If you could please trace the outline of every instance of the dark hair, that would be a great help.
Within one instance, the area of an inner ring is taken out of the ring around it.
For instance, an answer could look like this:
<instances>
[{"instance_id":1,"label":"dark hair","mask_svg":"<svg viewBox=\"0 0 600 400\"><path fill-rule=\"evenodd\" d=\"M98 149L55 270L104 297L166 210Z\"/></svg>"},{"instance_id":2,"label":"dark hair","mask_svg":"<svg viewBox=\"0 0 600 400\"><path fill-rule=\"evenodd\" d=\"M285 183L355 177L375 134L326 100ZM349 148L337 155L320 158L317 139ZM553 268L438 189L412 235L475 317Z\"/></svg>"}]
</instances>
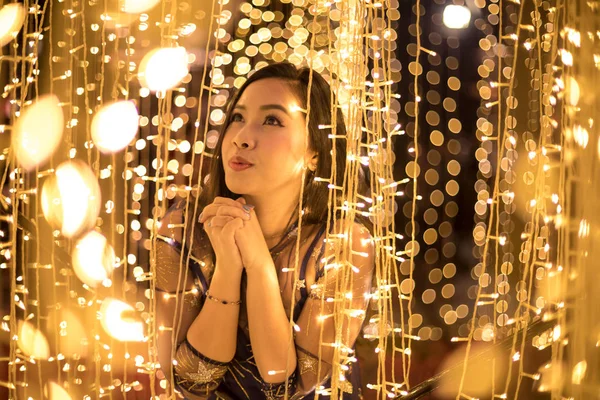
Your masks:
<instances>
[{"instance_id":1,"label":"dark hair","mask_svg":"<svg viewBox=\"0 0 600 400\"><path fill-rule=\"evenodd\" d=\"M309 140L308 145L309 149L318 153L318 159L316 169L313 174L309 169L305 182L302 202L304 210L302 221L302 225L323 223L327 221L329 210L329 193L328 182L314 182L314 176L332 179L332 183L338 186L343 186L346 163L346 139L346 128L342 112L326 80L317 72L313 70L311 86L308 131ZM224 123L214 150L209 171L209 177L199 196L198 212L214 201L215 197L225 197L234 199L238 196L227 188L224 169L221 159L221 150L226 131L231 121L232 112L247 87L253 83L265 79L279 79L287 83L302 108L306 110L308 105L308 92L311 69L306 67L298 68L287 62L270 64L254 72L232 96L227 107ZM196 226L194 242L201 245L207 238L203 229ZM297 208L290 217L289 226L298 212ZM319 128L320 125L331 126L335 124L335 132L330 128ZM337 139L333 140L329 137L330 133L336 135ZM335 142L335 161L332 156L332 151ZM359 182L359 187L364 189L364 182ZM335 176L331 175L335 165ZM328 216L333 219L335 212ZM331 113L334 106L336 113ZM364 181L364 173L360 179Z\"/></svg>"}]
</instances>

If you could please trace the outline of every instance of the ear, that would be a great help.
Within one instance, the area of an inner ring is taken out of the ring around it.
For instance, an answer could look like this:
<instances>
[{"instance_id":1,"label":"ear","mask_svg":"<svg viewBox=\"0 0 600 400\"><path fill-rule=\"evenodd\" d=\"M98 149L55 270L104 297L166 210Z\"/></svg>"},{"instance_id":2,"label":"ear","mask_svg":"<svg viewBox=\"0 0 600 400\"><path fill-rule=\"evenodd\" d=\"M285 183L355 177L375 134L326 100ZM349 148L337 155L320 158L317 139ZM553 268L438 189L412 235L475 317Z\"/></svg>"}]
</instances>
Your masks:
<instances>
[{"instance_id":1,"label":"ear","mask_svg":"<svg viewBox=\"0 0 600 400\"><path fill-rule=\"evenodd\" d=\"M307 168L313 172L316 170L318 162L318 153L313 151L309 151L307 154L306 161Z\"/></svg>"}]
</instances>

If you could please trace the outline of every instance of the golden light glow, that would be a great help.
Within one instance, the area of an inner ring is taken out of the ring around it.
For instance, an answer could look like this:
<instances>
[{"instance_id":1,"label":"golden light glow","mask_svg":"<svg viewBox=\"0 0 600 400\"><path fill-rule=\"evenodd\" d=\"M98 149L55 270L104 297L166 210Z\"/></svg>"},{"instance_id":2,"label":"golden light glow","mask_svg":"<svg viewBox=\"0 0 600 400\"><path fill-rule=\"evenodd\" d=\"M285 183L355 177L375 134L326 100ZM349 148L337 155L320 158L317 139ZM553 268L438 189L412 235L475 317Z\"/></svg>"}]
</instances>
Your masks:
<instances>
[{"instance_id":1,"label":"golden light glow","mask_svg":"<svg viewBox=\"0 0 600 400\"><path fill-rule=\"evenodd\" d=\"M84 327L83 323L76 313L71 310L66 309L57 310L52 313L48 325L48 330L54 330L55 335L58 335L58 352L69 357L86 357L90 351L87 333L87 329Z\"/></svg>"},{"instance_id":2,"label":"golden light glow","mask_svg":"<svg viewBox=\"0 0 600 400\"><path fill-rule=\"evenodd\" d=\"M447 5L444 10L443 15L443 22L448 28L455 29L463 29L468 27L471 18L471 14L470 10L466 6L458 5Z\"/></svg>"},{"instance_id":3,"label":"golden light glow","mask_svg":"<svg viewBox=\"0 0 600 400\"><path fill-rule=\"evenodd\" d=\"M19 321L18 328L18 345L22 352L27 356L36 359L45 360L50 357L50 351L48 342L44 334L36 328L33 324L28 321Z\"/></svg>"},{"instance_id":4,"label":"golden light glow","mask_svg":"<svg viewBox=\"0 0 600 400\"><path fill-rule=\"evenodd\" d=\"M122 9L123 12L131 14L140 14L148 11L155 7L160 1L158 0L123 0Z\"/></svg>"},{"instance_id":5,"label":"golden light glow","mask_svg":"<svg viewBox=\"0 0 600 400\"><path fill-rule=\"evenodd\" d=\"M139 67L139 72L138 77L142 85L153 91L165 91L173 88L181 82L188 72L188 62L186 49L182 47L174 47L170 48L162 48L154 49L144 56Z\"/></svg>"},{"instance_id":6,"label":"golden light glow","mask_svg":"<svg viewBox=\"0 0 600 400\"><path fill-rule=\"evenodd\" d=\"M108 334L115 339L124 342L138 342L144 340L144 326L141 321L134 319L135 309L128 304L118 299L108 297L103 300L100 310L100 317L101 325Z\"/></svg>"},{"instance_id":7,"label":"golden light glow","mask_svg":"<svg viewBox=\"0 0 600 400\"><path fill-rule=\"evenodd\" d=\"M78 278L84 283L91 287L95 287L107 280L111 276L115 262L115 254L113 248L107 242L106 238L99 232L92 230L86 234L83 238L78 241L73 252L73 268Z\"/></svg>"},{"instance_id":8,"label":"golden light glow","mask_svg":"<svg viewBox=\"0 0 600 400\"><path fill-rule=\"evenodd\" d=\"M570 105L575 106L577 106L579 102L580 94L580 89L579 85L575 79L571 77L568 81L569 82L568 91L568 98Z\"/></svg>"},{"instance_id":9,"label":"golden light glow","mask_svg":"<svg viewBox=\"0 0 600 400\"><path fill-rule=\"evenodd\" d=\"M59 144L62 136L64 123L62 109L59 105L59 99L54 95L47 95L41 97L29 107L26 108L21 117L17 119L14 135L12 142L13 146L13 150L21 166L26 169L30 170L44 163L52 156Z\"/></svg>"},{"instance_id":10,"label":"golden light glow","mask_svg":"<svg viewBox=\"0 0 600 400\"><path fill-rule=\"evenodd\" d=\"M56 170L55 174L47 179L42 188L42 210L46 219L51 225L60 230L65 237L73 237L93 227L100 211L101 197L98 182L93 172L87 164L77 160L71 160L60 164Z\"/></svg>"},{"instance_id":11,"label":"golden light glow","mask_svg":"<svg viewBox=\"0 0 600 400\"><path fill-rule=\"evenodd\" d=\"M376 282L365 294L377 316L363 326L362 336L375 341L379 372L396 364L395 377L388 369L366 387L389 399L420 382L409 382L413 341L450 341L449 347L502 341L533 315L556 324L533 341L517 338L509 352L495 356L496 370L472 364L467 350L456 358L455 365L465 360L463 374L441 384L451 398L516 398L500 374L507 360L515 373L533 366L527 360L537 348L552 348L552 366L520 375L523 389L539 378L539 390L555 390L558 397L571 377L574 384L585 383L581 363L598 364L586 340L569 340L580 326L598 326L576 321L600 301L594 293L567 297L583 276L594 282L595 206L587 194L598 190L588 154L600 155L600 142L595 124L593 86L600 69L599 32L573 29L594 26L597 4L584 0L534 2L473 0L466 6L449 5L442 16L430 2L415 0L412 15L400 17L399 2L282 0L290 6L274 8L271 0L216 1L214 15L208 2L182 1L157 11L157 0L118 0L107 6L100 2L57 2L51 7L8 5L22 10L0 22L0 38L9 42L21 28L22 35L2 51L3 83L8 125L0 125L0 136L12 139L10 157L15 156L19 167L4 162L10 194L4 201L34 220L38 195L45 216L55 230L33 241L27 234L21 242L12 229L4 230L0 269L9 271L12 308L20 314L3 317L1 327L16 339L22 327L15 324L23 311L31 324L48 332L48 343L57 344L46 368L84 397L120 396L141 386L135 373L153 374L157 369L156 338L179 327L157 326L156 300L175 302L177 295L154 292L154 231L170 205L194 193L208 177L203 173L217 142L231 92L270 60L311 67L331 82L349 131L338 137L330 125L321 125L329 140L344 140L348 151L344 184L329 176L314 177L314 183L328 186L342 202L340 223L349 227L358 212L375 223L372 244L376 249ZM348 304L362 297L342 282L329 294L321 284L312 284L313 293L322 293L327 310L312 315L323 323L307 326L289 325L290 332L317 330L342 317L364 318L364 312ZM475 174L474 248L457 250L457 218L471 207L458 199L466 174ZM325 273L362 272L348 261L363 259L364 251L347 251L348 236L343 229L325 240L338 249L323 264ZM341 398L353 351L338 340L321 344L333 348L331 388L316 390L333 398ZM101 331L87 338L82 315L93 316L119 340L148 340L148 345L127 347L125 354ZM481 36L473 57L482 61L475 76L460 74L464 37ZM48 89L57 96L52 112L37 113L22 144L24 118ZM70 250L76 279L59 262L41 266L35 255ZM31 368L13 348L6 359L19 369L7 386L28 383ZM372 180L370 196L359 195L352 184L362 164ZM103 192L104 213L94 212L93 201L80 194L100 181ZM464 91L478 93L482 102L475 112L458 101ZM80 160L86 173L61 170L55 166L67 158ZM37 296L34 273L56 278ZM465 113L477 114L475 135L465 135ZM124 156L102 156L123 150L135 137L139 122L140 136ZM282 266L297 287L299 265ZM33 398L52 397L38 392L34 379L27 392ZM466 168L474 144L478 171ZM572 377L553 373L566 365L575 366ZM115 254L106 239L116 248L123 267L116 275ZM458 260L468 260L470 249L477 265L453 265ZM56 138L47 138L60 114ZM429 272L415 266L414 257L420 257ZM27 240L34 251L21 251L21 244ZM18 214L3 217L10 227ZM290 111L310 113L308 108L290 107ZM37 62L39 54L49 54L45 63ZM393 178L392 169L404 176ZM493 373L500 378L491 386ZM572 358L584 353L586 360Z\"/></svg>"},{"instance_id":12,"label":"golden light glow","mask_svg":"<svg viewBox=\"0 0 600 400\"><path fill-rule=\"evenodd\" d=\"M91 129L91 133L94 143L102 153L114 153L122 150L133 140L137 133L139 117L135 104L131 101L119 101L104 106L95 115L92 121Z\"/></svg>"},{"instance_id":13,"label":"golden light glow","mask_svg":"<svg viewBox=\"0 0 600 400\"><path fill-rule=\"evenodd\" d=\"M23 25L26 15L26 11L21 3L9 3L0 9L0 47L4 46L15 38Z\"/></svg>"},{"instance_id":14,"label":"golden light glow","mask_svg":"<svg viewBox=\"0 0 600 400\"><path fill-rule=\"evenodd\" d=\"M46 389L48 394L47 395L50 400L73 400L69 394L66 389L65 389L60 385L52 381L49 381Z\"/></svg>"},{"instance_id":15,"label":"golden light glow","mask_svg":"<svg viewBox=\"0 0 600 400\"><path fill-rule=\"evenodd\" d=\"M586 375L587 367L587 363L585 360L576 364L573 369L572 376L572 383L576 385L580 385L584 379Z\"/></svg>"}]
</instances>

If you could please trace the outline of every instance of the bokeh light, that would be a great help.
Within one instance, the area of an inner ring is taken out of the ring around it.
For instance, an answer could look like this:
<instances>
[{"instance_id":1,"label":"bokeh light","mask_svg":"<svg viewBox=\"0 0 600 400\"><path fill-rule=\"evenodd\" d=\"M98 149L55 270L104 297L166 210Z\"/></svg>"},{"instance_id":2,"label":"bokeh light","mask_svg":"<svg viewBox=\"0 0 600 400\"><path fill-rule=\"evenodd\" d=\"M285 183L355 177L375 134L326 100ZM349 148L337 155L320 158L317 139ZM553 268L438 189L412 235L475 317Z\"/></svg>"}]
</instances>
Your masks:
<instances>
[{"instance_id":1,"label":"bokeh light","mask_svg":"<svg viewBox=\"0 0 600 400\"><path fill-rule=\"evenodd\" d=\"M115 339L124 342L138 342L144 340L144 326L142 322L135 318L135 308L124 302L114 298L108 297L103 300L99 313L102 326L106 333Z\"/></svg>"},{"instance_id":2,"label":"bokeh light","mask_svg":"<svg viewBox=\"0 0 600 400\"><path fill-rule=\"evenodd\" d=\"M138 132L139 116L135 104L131 101L121 101L106 105L97 112L94 116L91 127L91 133L94 143L102 153L112 153L120 151L126 147L134 138Z\"/></svg>"},{"instance_id":3,"label":"bokeh light","mask_svg":"<svg viewBox=\"0 0 600 400\"><path fill-rule=\"evenodd\" d=\"M21 116L17 121L12 142L13 146L13 150L19 162L23 168L30 170L46 162L53 154L60 143L62 137L64 121L62 108L59 106L60 100L54 95L46 95L41 97L30 106L26 108Z\"/></svg>"},{"instance_id":4,"label":"bokeh light","mask_svg":"<svg viewBox=\"0 0 600 400\"><path fill-rule=\"evenodd\" d=\"M50 350L48 342L44 334L29 321L19 321L18 328L18 345L21 350L27 357L31 357L35 359L44 360L48 359L50 356Z\"/></svg>"},{"instance_id":5,"label":"bokeh light","mask_svg":"<svg viewBox=\"0 0 600 400\"><path fill-rule=\"evenodd\" d=\"M161 48L155 49L147 53L142 60L139 69L138 77L142 85L153 91L165 91L174 87L188 74L188 61L186 49L182 47L174 47L172 48Z\"/></svg>"},{"instance_id":6,"label":"bokeh light","mask_svg":"<svg viewBox=\"0 0 600 400\"><path fill-rule=\"evenodd\" d=\"M447 5L444 10L443 15L443 22L448 28L455 29L463 29L468 27L471 17L471 13L468 7L461 5Z\"/></svg>"},{"instance_id":7,"label":"bokeh light","mask_svg":"<svg viewBox=\"0 0 600 400\"><path fill-rule=\"evenodd\" d=\"M3 6L0 10L0 48L14 39L23 25L26 15L26 11L21 3L11 3Z\"/></svg>"},{"instance_id":8,"label":"bokeh light","mask_svg":"<svg viewBox=\"0 0 600 400\"><path fill-rule=\"evenodd\" d=\"M96 177L88 165L78 160L71 160L63 163L57 167L55 174L47 179L42 188L42 210L46 220L66 237L73 237L93 227L99 214L101 199L100 189Z\"/></svg>"},{"instance_id":9,"label":"bokeh light","mask_svg":"<svg viewBox=\"0 0 600 400\"><path fill-rule=\"evenodd\" d=\"M115 262L115 254L113 248L107 242L106 238L99 232L92 230L80 239L76 244L73 253L73 268L77 277L84 283L94 288L100 284L105 283L111 277Z\"/></svg>"}]
</instances>

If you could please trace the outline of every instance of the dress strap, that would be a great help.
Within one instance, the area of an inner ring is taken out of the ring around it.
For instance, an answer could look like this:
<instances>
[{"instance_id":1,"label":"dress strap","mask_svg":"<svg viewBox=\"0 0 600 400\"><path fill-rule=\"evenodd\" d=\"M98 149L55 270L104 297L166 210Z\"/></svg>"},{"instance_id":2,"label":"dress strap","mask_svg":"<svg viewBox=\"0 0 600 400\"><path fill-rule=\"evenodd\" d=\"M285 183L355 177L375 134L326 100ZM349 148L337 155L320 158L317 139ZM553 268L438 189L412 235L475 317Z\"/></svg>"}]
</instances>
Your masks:
<instances>
[{"instance_id":1,"label":"dress strap","mask_svg":"<svg viewBox=\"0 0 600 400\"><path fill-rule=\"evenodd\" d=\"M191 268L193 273L200 282L202 289L202 295L204 295L208 289L208 284L201 269L200 265L201 261L192 255L189 255L189 264ZM167 244L174 248L181 253L185 254L185 255L189 254L187 246L183 247L182 244L174 239L161 235L157 235L156 237Z\"/></svg>"}]
</instances>

